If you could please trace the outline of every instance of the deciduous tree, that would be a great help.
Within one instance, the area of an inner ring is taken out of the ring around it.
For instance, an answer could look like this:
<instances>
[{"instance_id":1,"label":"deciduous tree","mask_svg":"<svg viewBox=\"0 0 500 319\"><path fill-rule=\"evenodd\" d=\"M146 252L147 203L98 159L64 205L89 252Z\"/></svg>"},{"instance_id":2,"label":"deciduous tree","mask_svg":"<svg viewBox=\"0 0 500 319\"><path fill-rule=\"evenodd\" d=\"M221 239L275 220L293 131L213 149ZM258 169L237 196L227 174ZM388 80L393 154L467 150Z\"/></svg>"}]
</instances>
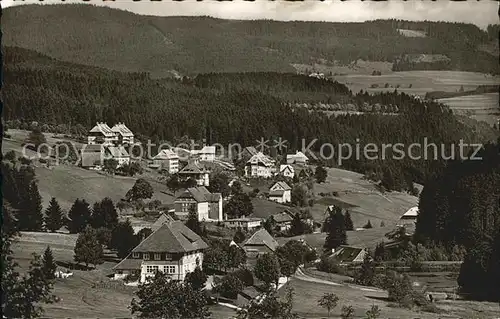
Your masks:
<instances>
[{"instance_id":1,"label":"deciduous tree","mask_svg":"<svg viewBox=\"0 0 500 319\"><path fill-rule=\"evenodd\" d=\"M318 184L319 183L323 183L325 182L327 177L327 173L326 169L322 166L318 166L315 171L315 178Z\"/></svg>"},{"instance_id":2,"label":"deciduous tree","mask_svg":"<svg viewBox=\"0 0 500 319\"><path fill-rule=\"evenodd\" d=\"M140 179L137 179L135 183L131 189L127 192L126 196L126 200L129 201L134 201L142 199L148 199L152 198L154 191L150 183L141 177Z\"/></svg>"},{"instance_id":3,"label":"deciduous tree","mask_svg":"<svg viewBox=\"0 0 500 319\"><path fill-rule=\"evenodd\" d=\"M169 276L161 272L157 272L152 280L145 283L140 284L137 293L136 291L137 298L133 298L130 309L133 315L137 315L140 318L163 318L167 319L188 318L195 318L202 319L210 317L210 312L208 311L206 295L203 291L194 289L191 285L177 281L171 280Z\"/></svg>"},{"instance_id":4,"label":"deciduous tree","mask_svg":"<svg viewBox=\"0 0 500 319\"><path fill-rule=\"evenodd\" d=\"M266 254L259 256L256 263L254 270L255 276L266 284L269 288L271 284L275 284L277 288L280 275L280 267L279 262L277 258L274 254L266 253Z\"/></svg>"},{"instance_id":5,"label":"deciduous tree","mask_svg":"<svg viewBox=\"0 0 500 319\"><path fill-rule=\"evenodd\" d=\"M119 258L125 258L139 242L137 237L134 235L134 231L128 218L125 222L119 222L112 232L111 242L110 244L111 248L116 249Z\"/></svg>"},{"instance_id":6,"label":"deciduous tree","mask_svg":"<svg viewBox=\"0 0 500 319\"><path fill-rule=\"evenodd\" d=\"M332 293L325 293L318 301L318 305L326 309L329 317L330 315L331 310L335 308L336 307L339 300L339 298L336 294Z\"/></svg>"},{"instance_id":7,"label":"deciduous tree","mask_svg":"<svg viewBox=\"0 0 500 319\"><path fill-rule=\"evenodd\" d=\"M83 262L88 268L88 264L92 264L95 266L102 262L103 249L101 244L99 243L96 232L93 228L87 226L82 233L80 233L76 242L74 253L74 260L79 263Z\"/></svg>"}]
</instances>

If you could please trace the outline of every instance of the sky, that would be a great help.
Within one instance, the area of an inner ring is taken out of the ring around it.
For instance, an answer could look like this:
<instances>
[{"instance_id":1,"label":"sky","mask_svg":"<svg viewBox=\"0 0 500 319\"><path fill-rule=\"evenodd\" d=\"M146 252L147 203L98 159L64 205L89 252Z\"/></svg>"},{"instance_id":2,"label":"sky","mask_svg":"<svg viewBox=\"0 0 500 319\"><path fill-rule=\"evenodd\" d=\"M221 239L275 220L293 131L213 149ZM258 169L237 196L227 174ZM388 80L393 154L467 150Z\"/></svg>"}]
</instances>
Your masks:
<instances>
[{"instance_id":1,"label":"sky","mask_svg":"<svg viewBox=\"0 0 500 319\"><path fill-rule=\"evenodd\" d=\"M394 18L408 20L421 20L461 22L472 23L484 28L489 24L499 24L498 10L499 2L492 0L454 2L447 0L440 0L432 2L428 0L412 0L408 1L394 0L382 2L352 0L348 1L330 0L323 1L313 0L308 0L297 2L258 0L250 2L240 0L230 1L215 1L211 0L199 1L192 0L178 1L167 0L156 2L149 0L136 1L126 0L107 1L103 0L92 0L85 2L81 0L66 0L64 3L87 3L112 7L140 14L164 16L192 16L203 15L228 19L267 19L287 21L292 20L321 21L335 21L344 22ZM63 0L45 0L41 2L37 0L0 0L0 4L3 8L15 5L34 3L54 4L63 2Z\"/></svg>"}]
</instances>

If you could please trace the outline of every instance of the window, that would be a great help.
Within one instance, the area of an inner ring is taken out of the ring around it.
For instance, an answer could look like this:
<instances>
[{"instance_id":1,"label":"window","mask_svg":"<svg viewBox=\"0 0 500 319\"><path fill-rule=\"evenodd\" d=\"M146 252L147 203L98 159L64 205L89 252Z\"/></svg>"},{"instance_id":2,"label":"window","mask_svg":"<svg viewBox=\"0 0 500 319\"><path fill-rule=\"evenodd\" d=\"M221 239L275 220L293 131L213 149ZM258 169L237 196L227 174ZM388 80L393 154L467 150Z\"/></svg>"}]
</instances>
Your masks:
<instances>
[{"instance_id":1,"label":"window","mask_svg":"<svg viewBox=\"0 0 500 319\"><path fill-rule=\"evenodd\" d=\"M149 253L144 253L143 255L143 259L146 260L150 260L150 256Z\"/></svg>"},{"instance_id":2,"label":"window","mask_svg":"<svg viewBox=\"0 0 500 319\"><path fill-rule=\"evenodd\" d=\"M154 256L154 260L161 260L161 253L155 253Z\"/></svg>"},{"instance_id":3,"label":"window","mask_svg":"<svg viewBox=\"0 0 500 319\"><path fill-rule=\"evenodd\" d=\"M133 258L140 258L140 253L136 252L135 251L132 255Z\"/></svg>"},{"instance_id":4,"label":"window","mask_svg":"<svg viewBox=\"0 0 500 319\"><path fill-rule=\"evenodd\" d=\"M174 274L175 272L175 266L164 266L164 272L168 274Z\"/></svg>"},{"instance_id":5,"label":"window","mask_svg":"<svg viewBox=\"0 0 500 319\"><path fill-rule=\"evenodd\" d=\"M157 272L159 268L158 266L148 265L146 267L146 272L149 273L153 273Z\"/></svg>"}]
</instances>

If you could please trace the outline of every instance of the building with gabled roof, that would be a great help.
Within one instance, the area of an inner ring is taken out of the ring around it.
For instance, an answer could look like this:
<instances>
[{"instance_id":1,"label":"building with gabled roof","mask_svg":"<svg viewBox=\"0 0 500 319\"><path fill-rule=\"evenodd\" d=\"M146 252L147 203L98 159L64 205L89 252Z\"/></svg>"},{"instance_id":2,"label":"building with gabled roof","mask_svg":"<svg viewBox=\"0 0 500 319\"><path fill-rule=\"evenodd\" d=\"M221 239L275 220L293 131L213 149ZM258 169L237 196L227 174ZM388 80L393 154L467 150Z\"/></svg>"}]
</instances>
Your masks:
<instances>
[{"instance_id":1,"label":"building with gabled roof","mask_svg":"<svg viewBox=\"0 0 500 319\"><path fill-rule=\"evenodd\" d=\"M259 177L268 178L273 176L276 169L275 165L275 161L262 153L258 151L258 153L252 156L247 162L245 166L245 177Z\"/></svg>"},{"instance_id":2,"label":"building with gabled roof","mask_svg":"<svg viewBox=\"0 0 500 319\"><path fill-rule=\"evenodd\" d=\"M258 152L256 148L252 146L247 146L249 147L245 147L238 155L239 155L239 159L247 160L251 158L253 156L257 154L258 154Z\"/></svg>"},{"instance_id":3,"label":"building with gabled roof","mask_svg":"<svg viewBox=\"0 0 500 319\"><path fill-rule=\"evenodd\" d=\"M119 144L134 144L134 135L132 131L123 123L119 122L112 127L111 130L117 135Z\"/></svg>"},{"instance_id":4,"label":"building with gabled roof","mask_svg":"<svg viewBox=\"0 0 500 319\"><path fill-rule=\"evenodd\" d=\"M182 219L186 219L189 213L191 207L194 207L200 221L223 221L222 195L219 193L210 193L204 186L200 186L187 189L175 199L174 203L175 209L175 214Z\"/></svg>"},{"instance_id":5,"label":"building with gabled roof","mask_svg":"<svg viewBox=\"0 0 500 319\"><path fill-rule=\"evenodd\" d=\"M130 156L129 154L124 147L120 145L121 146L107 146L105 149L105 159L113 159L117 161L118 163L118 167L120 167L124 165L128 165L130 162Z\"/></svg>"},{"instance_id":6,"label":"building with gabled roof","mask_svg":"<svg viewBox=\"0 0 500 319\"><path fill-rule=\"evenodd\" d=\"M296 154L288 154L286 158L287 160L287 164L293 164L304 165L308 164L309 160L307 156L302 152L301 151L297 151Z\"/></svg>"},{"instance_id":7,"label":"building with gabled roof","mask_svg":"<svg viewBox=\"0 0 500 319\"><path fill-rule=\"evenodd\" d=\"M416 224L419 212L419 207L415 206L406 211L401 217L397 223L397 227L404 227L409 234L413 234L414 230L415 232Z\"/></svg>"},{"instance_id":8,"label":"building with gabled roof","mask_svg":"<svg viewBox=\"0 0 500 319\"><path fill-rule=\"evenodd\" d=\"M271 200L280 203L287 203L291 201L291 188L286 182L280 181L275 183L270 187L269 196L269 200Z\"/></svg>"},{"instance_id":9,"label":"building with gabled roof","mask_svg":"<svg viewBox=\"0 0 500 319\"><path fill-rule=\"evenodd\" d=\"M245 252L247 257L247 264L250 266L254 266L256 261L259 256L268 253L274 253L279 245L275 239L268 233L266 229L262 228L255 232L249 239L244 242L241 246Z\"/></svg>"},{"instance_id":10,"label":"building with gabled roof","mask_svg":"<svg viewBox=\"0 0 500 319\"><path fill-rule=\"evenodd\" d=\"M162 213L152 225L151 228L154 231L160 228L163 224L175 221L172 217L165 213Z\"/></svg>"},{"instance_id":11,"label":"building with gabled roof","mask_svg":"<svg viewBox=\"0 0 500 319\"><path fill-rule=\"evenodd\" d=\"M184 280L187 274L194 271L197 265L202 267L203 261L203 251L209 247L201 237L188 228L180 221L172 221L164 223L149 236L136 246L129 255L113 268L118 276L134 273L140 274L140 282L146 282L148 278L153 276L158 270L170 275L172 280Z\"/></svg>"},{"instance_id":12,"label":"building with gabled roof","mask_svg":"<svg viewBox=\"0 0 500 319\"><path fill-rule=\"evenodd\" d=\"M278 174L288 178L293 178L295 175L295 171L293 166L289 164L282 164L284 165L280 165L279 172Z\"/></svg>"},{"instance_id":13,"label":"building with gabled roof","mask_svg":"<svg viewBox=\"0 0 500 319\"><path fill-rule=\"evenodd\" d=\"M88 144L95 144L112 145L118 142L118 136L106 123L102 122L97 122L95 126L89 131L87 138Z\"/></svg>"},{"instance_id":14,"label":"building with gabled roof","mask_svg":"<svg viewBox=\"0 0 500 319\"><path fill-rule=\"evenodd\" d=\"M195 160L191 161L183 168L178 172L179 176L185 179L191 178L195 180L199 186L209 186L209 178L210 170L208 169L201 163L198 161Z\"/></svg>"},{"instance_id":15,"label":"building with gabled roof","mask_svg":"<svg viewBox=\"0 0 500 319\"><path fill-rule=\"evenodd\" d=\"M334 251L331 257L335 259L342 264L362 263L368 251L364 248L352 246L345 245L341 245L338 249Z\"/></svg>"},{"instance_id":16,"label":"building with gabled roof","mask_svg":"<svg viewBox=\"0 0 500 319\"><path fill-rule=\"evenodd\" d=\"M163 149L153 158L150 167L155 168L162 170L166 170L170 174L176 174L179 170L179 157L177 153L169 149Z\"/></svg>"},{"instance_id":17,"label":"building with gabled roof","mask_svg":"<svg viewBox=\"0 0 500 319\"><path fill-rule=\"evenodd\" d=\"M283 231L290 229L293 218L292 213L288 211L284 211L279 213L269 216L275 226L276 230Z\"/></svg>"},{"instance_id":18,"label":"building with gabled roof","mask_svg":"<svg viewBox=\"0 0 500 319\"><path fill-rule=\"evenodd\" d=\"M198 159L202 161L213 162L215 159L216 151L216 147L214 146L205 146L200 150L193 150L192 149L191 154L197 156Z\"/></svg>"}]
</instances>

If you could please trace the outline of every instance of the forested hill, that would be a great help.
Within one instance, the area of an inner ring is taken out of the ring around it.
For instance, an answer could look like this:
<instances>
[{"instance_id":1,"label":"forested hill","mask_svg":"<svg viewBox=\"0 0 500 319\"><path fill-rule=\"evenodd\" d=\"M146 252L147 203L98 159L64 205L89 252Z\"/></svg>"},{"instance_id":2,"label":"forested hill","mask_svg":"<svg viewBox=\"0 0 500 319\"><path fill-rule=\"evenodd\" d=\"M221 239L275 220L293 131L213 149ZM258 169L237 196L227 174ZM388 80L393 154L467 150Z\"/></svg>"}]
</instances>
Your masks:
<instances>
[{"instance_id":1,"label":"forested hill","mask_svg":"<svg viewBox=\"0 0 500 319\"><path fill-rule=\"evenodd\" d=\"M492 25L486 32L471 24L436 22L414 22L390 20L382 20L360 23L282 22L265 20L253 21L224 20L205 17L161 17L143 16L120 10L81 4L61 5L24 5L4 9L2 20L4 45L17 46L34 50L62 60L81 64L105 67L121 71L148 72L157 77L163 77L178 72L184 75L215 72L256 72L260 71L295 72L291 64L331 63L335 61L346 63L359 59L374 61L398 62L396 66L397 70L440 68L458 70L499 73L497 53L484 49L498 37L498 27ZM412 56L423 54L445 55L447 63L415 63ZM401 34L401 29L421 32L424 37L408 37Z\"/></svg>"},{"instance_id":2,"label":"forested hill","mask_svg":"<svg viewBox=\"0 0 500 319\"><path fill-rule=\"evenodd\" d=\"M392 92L373 96L365 93L354 96L341 84L298 75L271 73L264 77L277 83L280 94L292 93L296 90L348 98L357 105L365 103L390 103L398 105L398 116L370 113L360 116L340 116L329 118L321 113L298 108L291 109L288 102L273 93L258 89L260 85L250 83L262 79L262 74L230 75L219 74L207 76L218 80L212 83L227 83L236 77L240 79L228 90L209 87L198 87L190 81L155 80L143 73L125 73L64 63L25 49L4 47L4 117L8 126L29 129L30 121L38 121L44 131L55 131L63 133L84 134L99 120L110 123L125 122L143 142L149 137L154 142L162 141L177 142L186 137L198 140L206 137L209 143L255 145L255 140L281 137L287 141L289 151L302 147L302 138L308 143L318 138L311 150L318 152L322 143L340 144L346 143L356 144L359 137L361 148L365 143L390 144L397 142L405 144L422 143L424 138L439 145L457 143L461 138L466 143L483 142L497 137L492 129L486 125L485 129L471 128L461 122L445 107L434 102L423 102L403 93ZM343 162L345 168L368 174L375 179L386 177L388 188L399 189L410 187L412 181L423 183L444 161L406 160L352 160ZM337 157L331 157L325 164L337 165ZM266 88L271 83L261 83Z\"/></svg>"}]
</instances>

